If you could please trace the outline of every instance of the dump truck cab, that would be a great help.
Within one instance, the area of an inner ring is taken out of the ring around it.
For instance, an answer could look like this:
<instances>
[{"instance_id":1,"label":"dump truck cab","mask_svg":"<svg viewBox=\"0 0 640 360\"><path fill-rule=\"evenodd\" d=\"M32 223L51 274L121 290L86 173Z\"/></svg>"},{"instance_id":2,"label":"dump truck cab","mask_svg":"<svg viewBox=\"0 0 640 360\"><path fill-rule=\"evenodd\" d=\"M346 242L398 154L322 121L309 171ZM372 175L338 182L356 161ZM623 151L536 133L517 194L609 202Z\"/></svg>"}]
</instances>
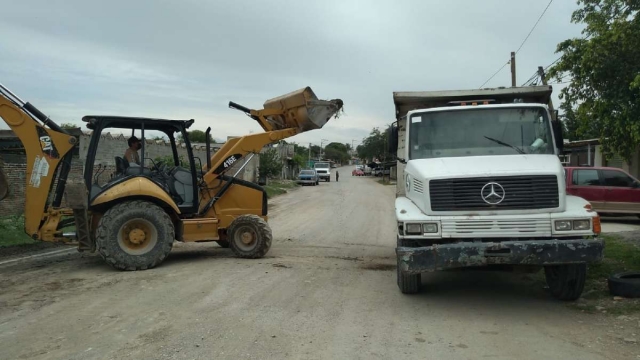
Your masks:
<instances>
[{"instance_id":1,"label":"dump truck cab","mask_svg":"<svg viewBox=\"0 0 640 360\"><path fill-rule=\"evenodd\" d=\"M498 265L519 266L537 269L544 267L551 293L559 299L572 300L580 296L583 289L587 263L601 261L604 243L598 236L600 229L599 217L584 199L567 195L562 165L558 157L562 144L561 128L547 106L551 92L551 86L440 92L395 93L394 98L398 112L398 125L392 129L392 146L397 151L399 178L396 198L398 285L403 293L416 293L421 285L421 273L451 269Z\"/></svg>"}]
</instances>

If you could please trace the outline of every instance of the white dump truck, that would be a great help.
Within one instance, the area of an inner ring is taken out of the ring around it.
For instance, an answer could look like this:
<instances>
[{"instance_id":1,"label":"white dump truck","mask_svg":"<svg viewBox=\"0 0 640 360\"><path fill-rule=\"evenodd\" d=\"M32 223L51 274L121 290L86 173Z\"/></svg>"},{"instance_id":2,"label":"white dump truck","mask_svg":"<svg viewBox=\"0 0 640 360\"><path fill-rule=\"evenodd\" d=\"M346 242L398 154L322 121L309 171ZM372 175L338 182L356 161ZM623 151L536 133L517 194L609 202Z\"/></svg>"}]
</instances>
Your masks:
<instances>
[{"instance_id":1,"label":"white dump truck","mask_svg":"<svg viewBox=\"0 0 640 360\"><path fill-rule=\"evenodd\" d=\"M330 162L316 162L314 165L314 169L315 169L317 173L319 178L327 182L330 182L331 178L331 171Z\"/></svg>"},{"instance_id":2,"label":"white dump truck","mask_svg":"<svg viewBox=\"0 0 640 360\"><path fill-rule=\"evenodd\" d=\"M602 261L604 242L598 236L600 232L600 218L585 199L567 195L562 165L558 156L563 144L560 124L555 113L550 113L548 105L552 90L551 86L533 86L462 91L398 92L393 93L397 120L390 130L390 151L397 152L397 188L395 206L397 222L397 283L403 293L417 293L422 286L421 273L451 269L493 266L509 269L519 267L537 271L544 269L550 293L560 300L576 300L583 292L587 263Z\"/></svg>"}]
</instances>

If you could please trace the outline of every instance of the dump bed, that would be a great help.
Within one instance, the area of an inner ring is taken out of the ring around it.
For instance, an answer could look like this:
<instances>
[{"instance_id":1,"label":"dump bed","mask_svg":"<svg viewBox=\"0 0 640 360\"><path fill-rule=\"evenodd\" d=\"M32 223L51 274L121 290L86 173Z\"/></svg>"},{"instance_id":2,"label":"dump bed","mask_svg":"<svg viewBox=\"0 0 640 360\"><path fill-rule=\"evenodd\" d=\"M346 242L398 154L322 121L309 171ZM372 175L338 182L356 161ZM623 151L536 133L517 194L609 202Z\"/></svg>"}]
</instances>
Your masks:
<instances>
[{"instance_id":1,"label":"dump bed","mask_svg":"<svg viewBox=\"0 0 640 360\"><path fill-rule=\"evenodd\" d=\"M417 109L423 109L444 106L453 101L492 100L497 104L519 102L548 104L552 93L552 88L549 84L542 86L535 86L502 88L493 88L470 90L426 91L402 92L394 92L393 96L396 114L396 119L400 120L409 111Z\"/></svg>"}]
</instances>

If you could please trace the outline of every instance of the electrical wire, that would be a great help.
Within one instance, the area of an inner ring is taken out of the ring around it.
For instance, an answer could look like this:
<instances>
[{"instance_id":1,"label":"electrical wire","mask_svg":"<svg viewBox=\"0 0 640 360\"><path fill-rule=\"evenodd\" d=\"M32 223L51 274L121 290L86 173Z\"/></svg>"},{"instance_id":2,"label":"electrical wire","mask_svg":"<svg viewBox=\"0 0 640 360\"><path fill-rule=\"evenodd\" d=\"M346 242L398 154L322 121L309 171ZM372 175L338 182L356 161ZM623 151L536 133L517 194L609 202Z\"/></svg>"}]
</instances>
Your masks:
<instances>
[{"instance_id":1,"label":"electrical wire","mask_svg":"<svg viewBox=\"0 0 640 360\"><path fill-rule=\"evenodd\" d=\"M517 50L516 49L516 54L517 54L526 42L534 30L537 26L540 21L553 1L554 0L550 0L548 4L542 13L539 17L534 25Z\"/></svg>"},{"instance_id":2,"label":"electrical wire","mask_svg":"<svg viewBox=\"0 0 640 360\"><path fill-rule=\"evenodd\" d=\"M532 33L535 29L542 18L550 6L553 1L554 0L550 0L548 4L531 29L527 35L518 48L515 53L517 54L522 48ZM478 88L482 88L485 85L492 79L510 63L510 60L503 65L490 77Z\"/></svg>"},{"instance_id":3,"label":"electrical wire","mask_svg":"<svg viewBox=\"0 0 640 360\"><path fill-rule=\"evenodd\" d=\"M481 88L486 84L501 71L504 67L510 63L510 61L508 61L500 67L493 75L482 84L479 88Z\"/></svg>"}]
</instances>

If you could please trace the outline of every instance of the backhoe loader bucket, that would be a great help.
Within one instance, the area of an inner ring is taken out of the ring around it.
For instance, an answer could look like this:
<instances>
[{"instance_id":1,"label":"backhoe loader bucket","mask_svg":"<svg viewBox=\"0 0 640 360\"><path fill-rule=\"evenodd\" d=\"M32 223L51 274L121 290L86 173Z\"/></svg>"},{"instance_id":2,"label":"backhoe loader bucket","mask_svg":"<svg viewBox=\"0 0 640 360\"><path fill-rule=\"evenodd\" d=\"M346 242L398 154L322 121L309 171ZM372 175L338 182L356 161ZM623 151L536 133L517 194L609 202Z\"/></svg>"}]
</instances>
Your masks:
<instances>
[{"instance_id":1,"label":"backhoe loader bucket","mask_svg":"<svg viewBox=\"0 0 640 360\"><path fill-rule=\"evenodd\" d=\"M272 115L266 116L267 121L277 130L288 128L298 128L303 132L322 128L331 118L337 115L343 106L343 101L339 99L329 100L319 100L309 86L305 88L268 100L264 104L264 110L272 109L282 111L283 115Z\"/></svg>"}]
</instances>

